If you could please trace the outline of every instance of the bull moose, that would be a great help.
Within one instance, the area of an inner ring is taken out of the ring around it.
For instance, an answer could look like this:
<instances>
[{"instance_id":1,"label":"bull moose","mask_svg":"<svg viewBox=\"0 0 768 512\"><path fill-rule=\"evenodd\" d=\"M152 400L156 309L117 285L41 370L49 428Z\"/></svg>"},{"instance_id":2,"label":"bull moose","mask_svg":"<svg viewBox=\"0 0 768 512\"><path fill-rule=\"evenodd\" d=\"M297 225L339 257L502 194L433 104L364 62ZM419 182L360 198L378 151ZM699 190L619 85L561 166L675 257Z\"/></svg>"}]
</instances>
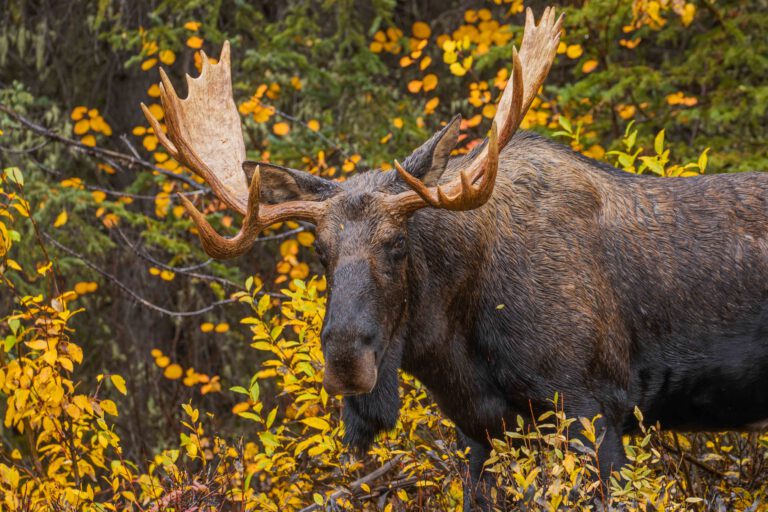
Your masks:
<instances>
[{"instance_id":1,"label":"bull moose","mask_svg":"<svg viewBox=\"0 0 768 512\"><path fill-rule=\"evenodd\" d=\"M648 421L682 430L761 429L768 423L768 174L746 173L663 179L626 173L536 135L515 132L555 59L562 20L548 7L537 26L529 9L520 53L513 51L513 68L487 139L468 155L451 157L460 131L458 115L391 171L367 171L340 183L277 165L247 161L240 119L232 94L229 45L225 43L217 65L203 56L201 77L188 80L188 98L180 99L161 70L161 97L166 117L167 135L146 107L142 109L168 153L203 178L222 201L245 217L240 232L230 239L219 235L190 201L181 197L199 231L203 249L214 258L231 258L247 252L262 229L289 218L316 225L316 251L326 270L329 284L328 305L321 336L325 361L324 386L329 394L344 395L345 443L360 450L368 447L379 432L394 427L399 411L398 368L412 373L430 389L442 411L457 425L459 442L470 449L470 482L476 483L489 452L489 437L498 435L518 415L547 409L556 391L562 394L568 416L601 417L600 471L603 478L626 461L620 436L634 429L633 407L640 407Z\"/></svg>"}]
</instances>

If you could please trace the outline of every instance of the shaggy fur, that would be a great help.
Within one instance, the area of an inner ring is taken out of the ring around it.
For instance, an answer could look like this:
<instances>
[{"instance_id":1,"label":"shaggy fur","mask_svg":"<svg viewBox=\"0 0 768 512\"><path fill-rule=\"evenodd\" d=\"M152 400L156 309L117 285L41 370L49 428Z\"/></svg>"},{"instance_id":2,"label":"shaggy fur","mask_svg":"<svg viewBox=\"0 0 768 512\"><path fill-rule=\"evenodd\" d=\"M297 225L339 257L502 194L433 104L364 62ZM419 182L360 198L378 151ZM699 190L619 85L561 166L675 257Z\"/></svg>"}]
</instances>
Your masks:
<instances>
[{"instance_id":1,"label":"shaggy fur","mask_svg":"<svg viewBox=\"0 0 768 512\"><path fill-rule=\"evenodd\" d=\"M397 367L424 381L443 412L457 424L462 442L470 447L475 482L487 452L489 436L501 436L504 422L514 424L515 416L546 410L557 391L563 397L567 415L592 417L602 413L605 436L600 453L602 475L626 462L620 436L634 430L633 407L639 406L648 423L659 421L664 429L747 429L768 417L768 174L748 173L669 179L631 175L585 157L535 135L519 133L502 152L496 187L488 204L467 213L422 208L406 220L384 209L380 197L406 189L395 173L374 171L361 174L341 184L330 201L328 217L317 228L331 285L329 305L323 339L329 370L344 375L348 368L333 361L354 362L358 333L374 328L378 335L366 345L376 352L379 382L371 394L345 397L346 441L362 450L369 446L377 432L392 427L397 417ZM431 152L439 145L433 138L403 163L417 177L435 173ZM440 181L447 182L465 165L466 158L451 158ZM399 235L407 238L405 254L392 257L391 246Z\"/></svg>"}]
</instances>

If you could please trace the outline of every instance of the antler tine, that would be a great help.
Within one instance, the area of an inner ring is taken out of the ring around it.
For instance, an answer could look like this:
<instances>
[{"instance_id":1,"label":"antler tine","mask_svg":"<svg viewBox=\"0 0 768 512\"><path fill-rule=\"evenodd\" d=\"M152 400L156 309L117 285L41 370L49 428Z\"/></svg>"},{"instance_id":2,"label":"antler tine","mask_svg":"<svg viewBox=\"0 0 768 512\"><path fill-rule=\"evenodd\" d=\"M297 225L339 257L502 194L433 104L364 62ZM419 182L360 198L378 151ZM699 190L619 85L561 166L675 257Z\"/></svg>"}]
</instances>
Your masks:
<instances>
[{"instance_id":1,"label":"antler tine","mask_svg":"<svg viewBox=\"0 0 768 512\"><path fill-rule=\"evenodd\" d=\"M430 206L452 210L467 210L479 207L489 199L493 189L498 169L499 151L507 145L516 131L548 73L556 54L563 17L555 18L555 8L547 7L537 26L532 10L528 8L526 14L525 31L520 52L513 48L512 57L513 62L512 77L499 101L487 144L461 174L446 185L429 188L395 162L396 170L411 190L394 196L394 200L399 201L404 212L409 213L426 206Z\"/></svg>"},{"instance_id":2,"label":"antler tine","mask_svg":"<svg viewBox=\"0 0 768 512\"><path fill-rule=\"evenodd\" d=\"M438 200L433 197L433 191L429 188L420 180L409 173L401 165L396 159L394 165L399 175L411 188L422 199L431 206L438 207L439 205Z\"/></svg>"},{"instance_id":3,"label":"antler tine","mask_svg":"<svg viewBox=\"0 0 768 512\"><path fill-rule=\"evenodd\" d=\"M240 231L232 238L225 238L218 234L205 217L194 205L191 201L181 194L177 194L198 228L200 240L204 250L209 256L219 259L229 259L243 254L250 249L261 230L269 224L259 222L260 178L260 170L258 166L252 177L249 189L247 212L244 218Z\"/></svg>"},{"instance_id":4,"label":"antler tine","mask_svg":"<svg viewBox=\"0 0 768 512\"><path fill-rule=\"evenodd\" d=\"M495 120L492 124L490 135L488 139L486 164L479 183L473 185L469 170L461 170L458 182L454 181L446 187L447 191L452 189L451 185L458 184L459 189L453 196L449 196L442 186L437 186L438 207L450 210L460 211L469 210L479 207L489 199L494 187L498 168L499 151L497 126Z\"/></svg>"}]
</instances>

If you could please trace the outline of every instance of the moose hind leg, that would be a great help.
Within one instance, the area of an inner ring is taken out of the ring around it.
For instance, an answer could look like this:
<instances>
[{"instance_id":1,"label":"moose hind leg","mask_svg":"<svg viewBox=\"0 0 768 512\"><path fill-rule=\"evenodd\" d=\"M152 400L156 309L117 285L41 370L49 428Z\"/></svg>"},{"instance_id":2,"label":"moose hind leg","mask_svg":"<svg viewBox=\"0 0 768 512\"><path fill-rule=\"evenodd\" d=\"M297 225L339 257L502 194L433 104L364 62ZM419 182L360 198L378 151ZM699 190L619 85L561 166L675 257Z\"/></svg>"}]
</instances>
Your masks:
<instances>
[{"instance_id":1,"label":"moose hind leg","mask_svg":"<svg viewBox=\"0 0 768 512\"><path fill-rule=\"evenodd\" d=\"M488 475L483 473L483 466L490 454L488 447L473 440L464 434L457 427L457 441L459 448L463 450L469 447L468 462L461 471L461 475L463 487L463 512L481 511L485 512L493 510L491 491L492 482Z\"/></svg>"}]
</instances>

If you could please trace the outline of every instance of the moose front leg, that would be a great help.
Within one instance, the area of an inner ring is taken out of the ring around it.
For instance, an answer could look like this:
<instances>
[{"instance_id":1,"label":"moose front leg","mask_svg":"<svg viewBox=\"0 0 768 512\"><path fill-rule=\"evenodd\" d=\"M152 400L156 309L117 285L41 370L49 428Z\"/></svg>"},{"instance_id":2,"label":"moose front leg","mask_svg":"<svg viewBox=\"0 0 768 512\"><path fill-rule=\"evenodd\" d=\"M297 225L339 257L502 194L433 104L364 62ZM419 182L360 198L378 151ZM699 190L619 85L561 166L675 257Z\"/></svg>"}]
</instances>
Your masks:
<instances>
[{"instance_id":1,"label":"moose front leg","mask_svg":"<svg viewBox=\"0 0 768 512\"><path fill-rule=\"evenodd\" d=\"M490 454L489 448L485 445L477 442L465 435L457 427L457 442L459 449L464 450L469 447L468 462L461 470L461 475L463 487L463 512L482 511L488 511L492 510L491 486L492 482L488 475L483 473L483 466Z\"/></svg>"}]
</instances>

